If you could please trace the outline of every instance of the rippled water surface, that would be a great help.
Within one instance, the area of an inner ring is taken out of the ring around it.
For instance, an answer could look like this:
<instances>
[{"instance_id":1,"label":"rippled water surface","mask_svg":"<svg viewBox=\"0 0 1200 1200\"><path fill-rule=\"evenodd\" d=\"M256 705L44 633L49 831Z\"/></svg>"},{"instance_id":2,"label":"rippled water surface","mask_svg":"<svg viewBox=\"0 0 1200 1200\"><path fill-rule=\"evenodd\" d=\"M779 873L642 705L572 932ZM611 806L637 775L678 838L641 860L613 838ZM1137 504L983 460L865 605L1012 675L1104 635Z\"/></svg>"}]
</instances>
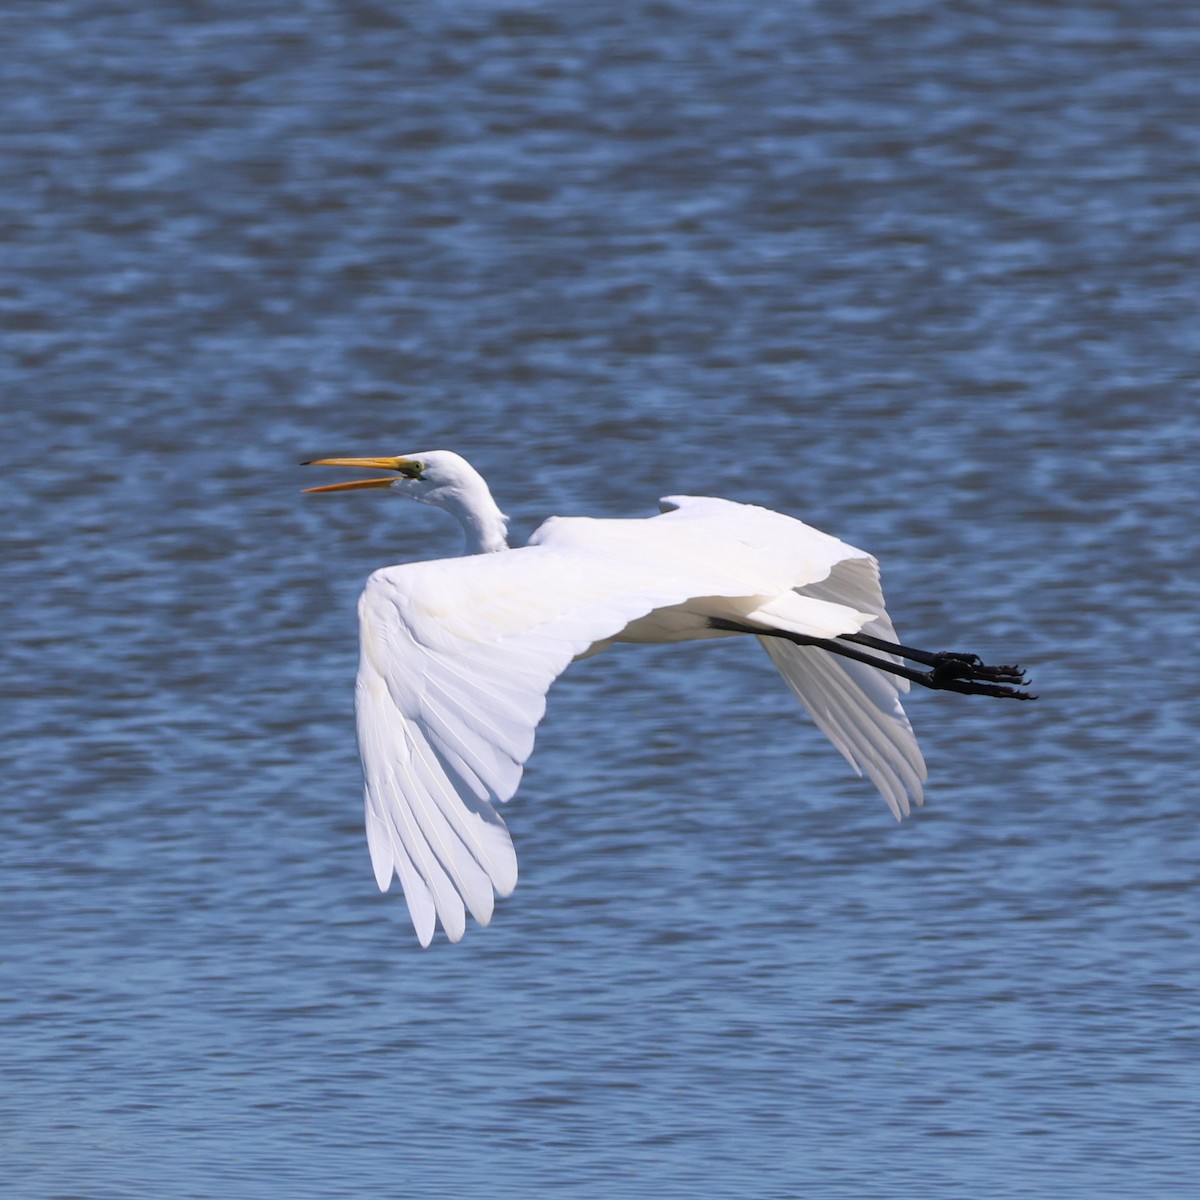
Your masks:
<instances>
[{"instance_id":1,"label":"rippled water surface","mask_svg":"<svg viewBox=\"0 0 1200 1200\"><path fill-rule=\"evenodd\" d=\"M700 1196L1189 1196L1200 1168L1195 671L1200 249L1200 19L1191 3L578 4L532 7L478 3L45 0L0 12L0 397L3 405L0 808L3 941L0 1172L12 1197ZM928 806L901 826L810 726L754 645L617 649L573 668L556 687L523 787L507 809L523 877L488 929L420 951L398 894L378 895L365 852L351 714L356 594L373 566L456 551L459 534L442 515L373 496L303 497L299 458L435 448L465 452L490 478L520 537L551 512L636 516L668 492L718 493L790 511L877 553L902 636L1030 665L1042 697L1036 707L925 693L909 704L931 768Z\"/></svg>"}]
</instances>

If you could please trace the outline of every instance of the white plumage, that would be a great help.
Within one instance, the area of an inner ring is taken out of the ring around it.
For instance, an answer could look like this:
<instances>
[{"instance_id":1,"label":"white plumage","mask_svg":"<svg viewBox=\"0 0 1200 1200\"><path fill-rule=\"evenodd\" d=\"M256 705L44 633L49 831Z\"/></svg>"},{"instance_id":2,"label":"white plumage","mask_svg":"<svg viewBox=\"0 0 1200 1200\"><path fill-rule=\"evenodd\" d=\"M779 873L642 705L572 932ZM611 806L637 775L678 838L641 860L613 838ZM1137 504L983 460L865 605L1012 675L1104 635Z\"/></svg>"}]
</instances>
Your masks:
<instances>
[{"instance_id":1,"label":"white plumage","mask_svg":"<svg viewBox=\"0 0 1200 1200\"><path fill-rule=\"evenodd\" d=\"M311 490L387 487L455 513L468 533L467 557L385 567L371 575L359 603L361 658L356 688L357 723L364 779L367 839L377 882L384 891L399 876L420 943L428 946L439 922L452 942L464 934L468 912L483 926L492 916L495 895L507 896L517 883L517 864L509 833L493 805L511 798L518 786L551 683L574 660L616 642L670 642L739 635L709 624L715 618L765 632L760 640L800 702L856 771L871 778L898 819L921 801L926 766L899 698L909 679L772 635L772 631L820 641L862 632L891 643L896 639L881 594L877 562L870 555L789 517L762 508L713 498L671 497L661 502L663 514L633 521L553 517L539 528L524 548L507 549L504 518L479 474L456 454L435 451L387 459L323 459L319 463L388 469L398 475ZM900 659L882 652L872 659L886 669Z\"/></svg>"}]
</instances>

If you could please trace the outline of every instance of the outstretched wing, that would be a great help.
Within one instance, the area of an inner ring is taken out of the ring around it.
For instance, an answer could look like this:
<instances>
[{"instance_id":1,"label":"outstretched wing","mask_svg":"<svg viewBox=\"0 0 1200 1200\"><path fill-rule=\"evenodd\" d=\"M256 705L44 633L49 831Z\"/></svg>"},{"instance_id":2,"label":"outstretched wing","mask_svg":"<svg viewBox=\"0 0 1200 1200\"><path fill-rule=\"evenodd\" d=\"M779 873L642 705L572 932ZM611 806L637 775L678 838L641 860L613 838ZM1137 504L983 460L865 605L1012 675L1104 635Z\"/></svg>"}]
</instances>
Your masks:
<instances>
[{"instance_id":1,"label":"outstretched wing","mask_svg":"<svg viewBox=\"0 0 1200 1200\"><path fill-rule=\"evenodd\" d=\"M360 601L361 660L356 689L356 707L365 789L367 839L378 884L386 890L394 872L399 875L419 939L427 946L439 919L451 941L465 932L465 910L486 926L491 917L495 893L506 896L515 886L518 867L508 832L492 805L514 794L544 709L546 690L571 660L598 640L617 631L656 600L589 588L551 553L527 550L383 569L371 577Z\"/></svg>"}]
</instances>

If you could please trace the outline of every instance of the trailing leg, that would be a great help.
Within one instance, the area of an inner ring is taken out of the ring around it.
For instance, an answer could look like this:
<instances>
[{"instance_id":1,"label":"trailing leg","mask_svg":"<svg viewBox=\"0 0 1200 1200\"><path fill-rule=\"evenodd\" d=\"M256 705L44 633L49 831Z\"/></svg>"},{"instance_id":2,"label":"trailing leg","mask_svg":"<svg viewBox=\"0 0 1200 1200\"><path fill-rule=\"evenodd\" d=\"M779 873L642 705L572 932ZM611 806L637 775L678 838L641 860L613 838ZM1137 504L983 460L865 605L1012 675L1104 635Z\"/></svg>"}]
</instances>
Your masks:
<instances>
[{"instance_id":1,"label":"trailing leg","mask_svg":"<svg viewBox=\"0 0 1200 1200\"><path fill-rule=\"evenodd\" d=\"M928 652L860 634L843 635L836 638L821 638L714 617L709 619L709 627L764 637L778 637L796 644L817 647L839 656L863 663L931 689L1026 700L1035 699L1036 695L1020 689L1029 682L1019 667L1011 666L994 667L983 663L977 655L948 652ZM924 671L871 654L852 643L923 664L931 669Z\"/></svg>"},{"instance_id":2,"label":"trailing leg","mask_svg":"<svg viewBox=\"0 0 1200 1200\"><path fill-rule=\"evenodd\" d=\"M970 653L946 651L931 652L890 642L860 633L840 635L840 640L865 646L932 667L936 670L940 668L954 669L957 663L968 671L965 677L978 680L1019 684L1028 683L1020 666L989 666L977 655Z\"/></svg>"}]
</instances>

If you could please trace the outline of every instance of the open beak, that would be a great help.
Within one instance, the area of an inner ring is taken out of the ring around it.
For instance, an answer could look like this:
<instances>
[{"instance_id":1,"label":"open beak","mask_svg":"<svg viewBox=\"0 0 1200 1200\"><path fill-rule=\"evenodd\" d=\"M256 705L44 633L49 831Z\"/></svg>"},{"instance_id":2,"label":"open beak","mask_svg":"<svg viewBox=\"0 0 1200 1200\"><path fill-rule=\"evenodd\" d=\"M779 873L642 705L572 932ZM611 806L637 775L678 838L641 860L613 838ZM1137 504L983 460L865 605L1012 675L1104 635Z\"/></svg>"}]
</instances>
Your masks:
<instances>
[{"instance_id":1,"label":"open beak","mask_svg":"<svg viewBox=\"0 0 1200 1200\"><path fill-rule=\"evenodd\" d=\"M420 464L414 460L397 457L367 457L363 458L330 458L306 461L300 465L318 465L341 466L363 469L394 471L407 478L419 478ZM302 489L306 492L327 492L389 487L396 481L394 477L385 477L344 482Z\"/></svg>"}]
</instances>

